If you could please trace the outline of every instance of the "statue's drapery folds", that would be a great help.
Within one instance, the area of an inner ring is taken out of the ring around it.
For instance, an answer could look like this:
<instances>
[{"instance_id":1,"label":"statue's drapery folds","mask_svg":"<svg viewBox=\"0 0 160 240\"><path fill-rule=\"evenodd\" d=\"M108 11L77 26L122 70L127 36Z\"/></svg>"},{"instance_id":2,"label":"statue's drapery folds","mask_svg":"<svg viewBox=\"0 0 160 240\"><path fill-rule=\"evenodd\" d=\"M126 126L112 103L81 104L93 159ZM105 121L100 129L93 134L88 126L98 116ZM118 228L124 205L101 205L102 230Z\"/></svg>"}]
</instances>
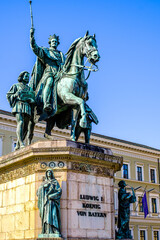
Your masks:
<instances>
[{"instance_id":1,"label":"statue's drapery folds","mask_svg":"<svg viewBox=\"0 0 160 240\"><path fill-rule=\"evenodd\" d=\"M118 184L120 188L118 194L119 205L118 216L118 230L116 238L119 239L132 239L132 237L129 229L130 211L130 204L135 202L136 200L135 194L133 189L132 187L132 191L133 195L127 192L126 191L125 186L126 188L126 184L124 180L120 181L119 184Z\"/></svg>"},{"instance_id":2,"label":"statue's drapery folds","mask_svg":"<svg viewBox=\"0 0 160 240\"><path fill-rule=\"evenodd\" d=\"M52 170L48 170L47 172L46 170L46 178L44 182L42 183L37 192L38 200L38 207L40 212L40 216L42 221L42 234L56 234L61 235L61 227L60 208L60 199L62 192L62 190L58 182L54 177L53 172Z\"/></svg>"}]
</instances>

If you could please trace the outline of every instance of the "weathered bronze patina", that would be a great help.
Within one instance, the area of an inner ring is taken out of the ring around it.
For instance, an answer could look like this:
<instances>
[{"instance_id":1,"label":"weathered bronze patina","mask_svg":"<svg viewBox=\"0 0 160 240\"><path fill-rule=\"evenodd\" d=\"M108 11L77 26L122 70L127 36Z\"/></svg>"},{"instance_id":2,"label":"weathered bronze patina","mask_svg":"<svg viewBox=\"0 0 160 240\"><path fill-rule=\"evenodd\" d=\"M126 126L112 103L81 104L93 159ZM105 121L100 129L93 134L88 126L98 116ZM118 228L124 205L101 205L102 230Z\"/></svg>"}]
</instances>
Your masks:
<instances>
[{"instance_id":1,"label":"weathered bronze patina","mask_svg":"<svg viewBox=\"0 0 160 240\"><path fill-rule=\"evenodd\" d=\"M85 141L85 143L89 143L90 142L90 138L92 127L92 122L95 122L93 123L98 124L98 120L97 117L89 106L85 103L86 117L87 125L86 123L86 128L83 128L81 127L79 121L80 123L80 117L81 117L79 113L78 120L76 121L76 125L72 127L71 132L71 139L73 136L73 140L75 135L75 140L78 141L79 137L82 132L84 133Z\"/></svg>"},{"instance_id":2,"label":"weathered bronze patina","mask_svg":"<svg viewBox=\"0 0 160 240\"><path fill-rule=\"evenodd\" d=\"M14 84L11 88L7 94L7 98L11 107L13 108L12 111L13 115L17 116L16 117L17 123L17 141L15 149L16 150L25 146L24 142L26 135L28 138L28 144L30 144L30 139L31 139L29 127L30 127L29 123L32 113L33 115L32 109L33 111L33 105L35 102L35 95L32 89L32 88L27 85L29 81L29 73L26 71L22 72L21 72L18 78L18 83ZM28 137L27 135L28 132Z\"/></svg>"},{"instance_id":3,"label":"weathered bronze patina","mask_svg":"<svg viewBox=\"0 0 160 240\"><path fill-rule=\"evenodd\" d=\"M55 124L58 127L62 129L71 125L72 127L71 138L74 142L78 137L78 133L75 137L75 130L78 118L79 118L79 126L82 128L88 128L89 119L87 119L87 113L85 105L86 96L88 95L87 88L88 90L88 85L84 75L84 70L86 66L84 64L84 57L86 56L89 62L93 65L99 60L99 56L95 36L90 36L87 31L85 36L74 41L67 53L67 57L64 63L64 59L63 54L56 49L58 42L58 38L52 36L49 41L52 45L49 49L37 47L34 37L34 30L31 28L31 46L34 52L38 57L36 64L35 64L30 85L36 93L36 102L35 115L33 120L33 124L38 121L45 120L46 124L45 137L51 139L51 131ZM96 71L91 66L88 71ZM88 137L86 142L89 142ZM92 118L91 122L93 122Z\"/></svg>"},{"instance_id":4,"label":"weathered bronze patina","mask_svg":"<svg viewBox=\"0 0 160 240\"><path fill-rule=\"evenodd\" d=\"M57 75L57 73L62 67L64 63L65 58L62 52L57 50L57 46L59 45L59 36L54 35L49 37L49 42L50 46L49 48L45 48L39 47L36 43L34 35L34 30L35 29L31 28L30 33L30 41L31 47L33 51L37 57L37 60L33 69L31 83L30 81L30 86L40 94L42 95L40 96L36 96L42 99L38 99L38 103L40 100L42 104L40 109L41 113L46 112L51 112L53 103L55 101L54 97L53 92L55 81L54 81Z\"/></svg>"},{"instance_id":5,"label":"weathered bronze patina","mask_svg":"<svg viewBox=\"0 0 160 240\"><path fill-rule=\"evenodd\" d=\"M95 63L99 61L100 57L97 47L95 33L93 36L87 31L84 37L80 37L73 42L68 51L66 59L61 51L57 50L57 46L59 45L59 36L54 35L49 37L49 41L50 47L48 48L38 46L34 37L35 30L33 24L33 18L31 5L32 1L28 1L30 2L31 17L30 44L33 51L37 58L36 62L33 68L29 85L33 90L35 94L35 103L33 109L32 114L29 113L30 119L25 115L22 122L26 121L29 125L28 142L30 145L33 135L35 124L40 121L46 121L46 127L44 137L53 140L51 133L52 130L55 125L62 129L71 126L71 141L77 141L81 133L84 132L85 138L85 142L89 143L92 125L93 122L98 125L98 119L91 109L86 103L88 99L88 85L87 80L91 71L96 71L99 69ZM18 127L21 120L18 117L17 120L18 124L17 129L19 141L16 148L23 147L24 145L23 141L25 137L20 137L20 131L22 127ZM85 77L84 70L90 71L86 79ZM90 67L86 65L87 60L91 65ZM88 58L84 64L84 58Z\"/></svg>"},{"instance_id":6,"label":"weathered bronze patina","mask_svg":"<svg viewBox=\"0 0 160 240\"><path fill-rule=\"evenodd\" d=\"M118 231L116 234L116 239L132 239L131 233L129 229L130 211L130 203L134 203L136 200L135 194L133 189L132 187L132 191L133 195L130 195L132 194L126 192L126 184L124 180L123 180L118 183L118 184L120 188L118 194L119 205L118 212Z\"/></svg>"},{"instance_id":7,"label":"weathered bronze patina","mask_svg":"<svg viewBox=\"0 0 160 240\"><path fill-rule=\"evenodd\" d=\"M48 237L60 237L61 235L61 226L60 207L60 200L62 192L62 190L58 182L55 178L52 170L47 170L46 173L46 177L45 181L41 184L37 192L38 200L38 206L42 223L42 233L39 237L47 236Z\"/></svg>"}]
</instances>

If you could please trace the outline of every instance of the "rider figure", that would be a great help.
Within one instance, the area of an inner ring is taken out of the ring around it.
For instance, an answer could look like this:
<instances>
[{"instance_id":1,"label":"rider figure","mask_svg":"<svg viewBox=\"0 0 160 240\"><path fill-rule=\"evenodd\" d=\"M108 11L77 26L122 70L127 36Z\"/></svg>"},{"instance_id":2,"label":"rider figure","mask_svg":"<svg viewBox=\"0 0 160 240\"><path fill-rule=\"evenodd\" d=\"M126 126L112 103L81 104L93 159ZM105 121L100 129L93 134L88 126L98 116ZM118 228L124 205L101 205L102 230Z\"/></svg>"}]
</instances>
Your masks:
<instances>
[{"instance_id":1,"label":"rider figure","mask_svg":"<svg viewBox=\"0 0 160 240\"><path fill-rule=\"evenodd\" d=\"M59 36L54 35L49 37L49 41L50 47L48 48L39 47L36 43L34 35L34 28L31 28L30 33L30 44L33 51L36 55L38 57L32 73L32 77L30 85L37 93L40 89L42 86L42 94L43 110L49 113L52 109L52 102L51 100L53 92L54 85L54 81L57 75L57 73L62 67L64 63L65 59L64 55L61 51L57 50L57 46L59 45Z\"/></svg>"}]
</instances>

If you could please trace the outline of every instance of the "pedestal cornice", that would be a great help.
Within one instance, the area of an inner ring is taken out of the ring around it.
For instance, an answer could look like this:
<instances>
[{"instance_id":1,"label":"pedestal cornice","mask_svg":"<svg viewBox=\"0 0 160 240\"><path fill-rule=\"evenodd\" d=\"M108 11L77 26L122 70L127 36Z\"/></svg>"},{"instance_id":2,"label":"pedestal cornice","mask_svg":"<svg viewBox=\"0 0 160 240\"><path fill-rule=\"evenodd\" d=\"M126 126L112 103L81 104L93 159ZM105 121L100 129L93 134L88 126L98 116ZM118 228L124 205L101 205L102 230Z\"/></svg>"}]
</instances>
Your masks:
<instances>
[{"instance_id":1,"label":"pedestal cornice","mask_svg":"<svg viewBox=\"0 0 160 240\"><path fill-rule=\"evenodd\" d=\"M106 148L103 148L87 144L77 142L73 142L68 140L56 140L54 141L45 141L37 142L31 145L17 151L11 153L0 158L0 183L10 180L14 179L21 175L24 176L39 171L44 171L48 168L54 168L54 171L58 171L63 169L63 171L69 171L82 172L88 174L91 172L95 175L97 175L113 177L115 172L121 169L123 158L118 156L114 156L111 150Z\"/></svg>"}]
</instances>

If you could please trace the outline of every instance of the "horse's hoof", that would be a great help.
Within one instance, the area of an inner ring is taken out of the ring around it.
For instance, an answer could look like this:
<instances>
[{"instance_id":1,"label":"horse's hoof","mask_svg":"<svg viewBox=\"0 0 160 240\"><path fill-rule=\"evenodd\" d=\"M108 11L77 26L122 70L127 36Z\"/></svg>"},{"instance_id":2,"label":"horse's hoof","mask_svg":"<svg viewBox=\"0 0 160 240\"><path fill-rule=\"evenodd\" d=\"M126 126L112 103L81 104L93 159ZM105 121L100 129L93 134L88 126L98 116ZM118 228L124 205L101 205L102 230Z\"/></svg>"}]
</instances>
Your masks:
<instances>
[{"instance_id":1,"label":"horse's hoof","mask_svg":"<svg viewBox=\"0 0 160 240\"><path fill-rule=\"evenodd\" d=\"M50 140L54 140L54 137L46 133L44 133L44 137Z\"/></svg>"}]
</instances>

